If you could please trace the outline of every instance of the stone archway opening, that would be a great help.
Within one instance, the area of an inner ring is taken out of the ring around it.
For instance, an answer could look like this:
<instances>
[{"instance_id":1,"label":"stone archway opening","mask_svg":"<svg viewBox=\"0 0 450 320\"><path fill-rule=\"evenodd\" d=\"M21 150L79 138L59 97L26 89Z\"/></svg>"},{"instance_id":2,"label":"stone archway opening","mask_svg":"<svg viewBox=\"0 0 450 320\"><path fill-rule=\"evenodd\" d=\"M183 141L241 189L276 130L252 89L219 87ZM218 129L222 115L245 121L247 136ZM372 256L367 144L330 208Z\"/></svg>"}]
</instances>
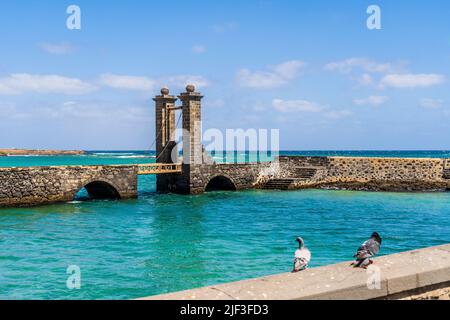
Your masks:
<instances>
[{"instance_id":1,"label":"stone archway opening","mask_svg":"<svg viewBox=\"0 0 450 320\"><path fill-rule=\"evenodd\" d=\"M93 181L84 186L76 195L75 198L77 200L104 200L108 199L113 200L117 200L121 198L119 193L115 187L108 183L103 181Z\"/></svg>"},{"instance_id":2,"label":"stone archway opening","mask_svg":"<svg viewBox=\"0 0 450 320\"><path fill-rule=\"evenodd\" d=\"M224 176L217 176L210 180L205 189L206 192L219 191L236 191L236 187L232 181L228 178Z\"/></svg>"}]
</instances>

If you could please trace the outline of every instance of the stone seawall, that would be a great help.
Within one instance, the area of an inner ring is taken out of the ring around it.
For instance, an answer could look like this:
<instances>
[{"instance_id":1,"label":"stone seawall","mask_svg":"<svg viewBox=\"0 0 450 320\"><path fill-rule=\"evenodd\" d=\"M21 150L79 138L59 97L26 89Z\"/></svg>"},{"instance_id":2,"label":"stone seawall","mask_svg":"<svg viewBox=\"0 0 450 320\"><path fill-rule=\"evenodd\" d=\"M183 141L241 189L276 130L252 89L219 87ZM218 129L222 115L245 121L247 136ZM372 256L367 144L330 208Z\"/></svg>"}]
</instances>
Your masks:
<instances>
[{"instance_id":1,"label":"stone seawall","mask_svg":"<svg viewBox=\"0 0 450 320\"><path fill-rule=\"evenodd\" d=\"M450 162L446 159L393 158L367 158L345 157L279 157L279 169L276 173L265 179L293 179L290 189L303 188L322 188L379 191L445 191L450 189Z\"/></svg>"},{"instance_id":2,"label":"stone seawall","mask_svg":"<svg viewBox=\"0 0 450 320\"><path fill-rule=\"evenodd\" d=\"M295 189L318 188L375 191L445 191L450 189L450 159L391 158L320 157L282 156L277 161L264 163L221 164L183 165L182 174L168 175L158 175L157 182L157 190L161 192L172 192L186 194L199 194L204 192L213 179L219 177L228 181L237 190L256 188L271 189ZM229 185L223 184L226 190Z\"/></svg>"},{"instance_id":3,"label":"stone seawall","mask_svg":"<svg viewBox=\"0 0 450 320\"><path fill-rule=\"evenodd\" d=\"M137 168L134 166L56 166L54 167L0 168L0 207L41 205L50 203L70 201L73 200L78 191L85 186L91 196L95 198L118 198L123 199L137 197Z\"/></svg>"}]
</instances>

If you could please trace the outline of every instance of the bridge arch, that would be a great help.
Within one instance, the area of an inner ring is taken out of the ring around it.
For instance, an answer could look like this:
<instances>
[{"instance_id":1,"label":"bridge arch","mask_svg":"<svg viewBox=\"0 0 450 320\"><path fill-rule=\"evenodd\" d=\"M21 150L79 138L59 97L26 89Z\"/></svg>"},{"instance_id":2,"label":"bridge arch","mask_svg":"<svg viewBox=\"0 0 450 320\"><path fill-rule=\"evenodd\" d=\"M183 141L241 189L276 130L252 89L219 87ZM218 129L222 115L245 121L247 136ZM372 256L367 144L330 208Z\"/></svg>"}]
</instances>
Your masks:
<instances>
[{"instance_id":1,"label":"bridge arch","mask_svg":"<svg viewBox=\"0 0 450 320\"><path fill-rule=\"evenodd\" d=\"M117 200L122 198L120 194L119 189L115 184L105 179L93 179L79 186L79 187L75 192L72 198L75 199L78 193L84 188L88 195L89 199L99 200L106 199Z\"/></svg>"},{"instance_id":2,"label":"bridge arch","mask_svg":"<svg viewBox=\"0 0 450 320\"><path fill-rule=\"evenodd\" d=\"M225 175L216 175L210 179L205 188L205 192L216 191L234 191L238 190L236 185L231 178Z\"/></svg>"}]
</instances>

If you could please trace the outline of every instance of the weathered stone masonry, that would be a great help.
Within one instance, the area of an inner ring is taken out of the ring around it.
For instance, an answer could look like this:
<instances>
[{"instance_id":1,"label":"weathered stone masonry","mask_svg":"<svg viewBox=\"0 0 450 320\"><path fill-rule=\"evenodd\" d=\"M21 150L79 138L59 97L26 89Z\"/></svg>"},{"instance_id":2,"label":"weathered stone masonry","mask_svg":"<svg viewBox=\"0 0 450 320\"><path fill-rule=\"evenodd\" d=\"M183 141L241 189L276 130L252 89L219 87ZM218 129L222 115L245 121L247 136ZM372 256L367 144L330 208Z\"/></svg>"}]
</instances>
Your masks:
<instances>
[{"instance_id":1,"label":"weathered stone masonry","mask_svg":"<svg viewBox=\"0 0 450 320\"><path fill-rule=\"evenodd\" d=\"M280 157L278 162L265 163L183 165L182 174L170 174L162 176L158 183L164 183L164 192L173 192L185 194L199 194L207 191L209 186L220 189L237 190L263 188L272 182L283 181L272 189L295 189L318 188L378 191L443 191L450 190L449 159L363 158L338 157ZM137 196L137 166L76 166L54 167L0 168L0 207L11 206L27 206L69 201L73 200L76 194L84 186L93 198L133 198Z\"/></svg>"},{"instance_id":2,"label":"weathered stone masonry","mask_svg":"<svg viewBox=\"0 0 450 320\"><path fill-rule=\"evenodd\" d=\"M193 165L183 165L183 173L180 175L172 175L169 185L168 191L184 194L200 194L206 191L211 182L212 184L215 178L223 178L232 184L232 190L240 190L256 188L259 177L264 170L270 167L271 163L248 163L244 164L215 164ZM220 190L220 185L218 187Z\"/></svg>"},{"instance_id":3,"label":"weathered stone masonry","mask_svg":"<svg viewBox=\"0 0 450 320\"><path fill-rule=\"evenodd\" d=\"M170 95L167 88L161 89L161 95L156 97L156 132L158 151L157 162L166 163L171 161L168 157L175 144L173 132L174 128L173 110L182 110L183 122L183 169L181 174L157 175L157 191L162 192L172 192L186 194L199 194L210 189L238 190L252 188L277 189L325 188L383 191L442 191L450 188L450 160L440 159L371 158L341 157L279 157L279 161L271 163L217 164L205 153L201 140L201 102L203 97L192 85L188 85L185 92L177 97L182 101L182 107L175 107L176 98Z\"/></svg>"},{"instance_id":4,"label":"weathered stone masonry","mask_svg":"<svg viewBox=\"0 0 450 320\"><path fill-rule=\"evenodd\" d=\"M291 179L290 189L304 188L330 188L356 190L383 191L444 191L450 189L450 176L447 174L449 159L387 158L330 157L329 157L279 157L279 171L269 178L276 179Z\"/></svg>"},{"instance_id":5,"label":"weathered stone masonry","mask_svg":"<svg viewBox=\"0 0 450 320\"><path fill-rule=\"evenodd\" d=\"M205 192L209 184L217 177L221 177L231 182L235 190L256 188L269 189L301 189L314 188L337 189L372 191L445 191L450 189L450 178L447 174L446 164L448 160L442 159L375 158L335 157L282 157L279 160L271 163L188 165L183 165L183 174L177 175L165 176L170 182L166 191L189 194L197 194Z\"/></svg>"},{"instance_id":6,"label":"weathered stone masonry","mask_svg":"<svg viewBox=\"0 0 450 320\"><path fill-rule=\"evenodd\" d=\"M118 198L122 199L133 198L137 196L137 166L59 166L57 167L39 167L17 168L0 168L0 207L13 206L25 206L40 205L59 202L72 201L79 190L85 187L91 196L95 198Z\"/></svg>"}]
</instances>

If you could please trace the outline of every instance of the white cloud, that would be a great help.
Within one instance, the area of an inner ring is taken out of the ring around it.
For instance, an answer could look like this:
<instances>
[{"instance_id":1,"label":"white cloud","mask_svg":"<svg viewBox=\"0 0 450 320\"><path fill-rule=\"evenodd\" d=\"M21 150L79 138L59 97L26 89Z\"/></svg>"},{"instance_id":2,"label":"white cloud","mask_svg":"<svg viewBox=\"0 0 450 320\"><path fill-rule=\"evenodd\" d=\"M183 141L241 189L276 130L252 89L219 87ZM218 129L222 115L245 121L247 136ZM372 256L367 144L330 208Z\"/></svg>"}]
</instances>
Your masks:
<instances>
[{"instance_id":1,"label":"white cloud","mask_svg":"<svg viewBox=\"0 0 450 320\"><path fill-rule=\"evenodd\" d=\"M48 53L56 55L62 55L71 53L75 51L77 49L73 45L67 42L64 42L60 43L44 43L40 45L40 48Z\"/></svg>"},{"instance_id":2,"label":"white cloud","mask_svg":"<svg viewBox=\"0 0 450 320\"><path fill-rule=\"evenodd\" d=\"M430 109L438 109L442 107L444 102L442 99L435 99L425 98L420 101L420 106Z\"/></svg>"},{"instance_id":3,"label":"white cloud","mask_svg":"<svg viewBox=\"0 0 450 320\"><path fill-rule=\"evenodd\" d=\"M156 82L155 80L145 77L132 76L124 75L104 74L100 76L100 83L106 86L117 89L131 90L142 91L150 91L154 89Z\"/></svg>"},{"instance_id":4,"label":"white cloud","mask_svg":"<svg viewBox=\"0 0 450 320\"><path fill-rule=\"evenodd\" d=\"M373 77L369 74L366 73L356 79L358 83L362 86L369 86L373 84L374 82Z\"/></svg>"},{"instance_id":5,"label":"white cloud","mask_svg":"<svg viewBox=\"0 0 450 320\"><path fill-rule=\"evenodd\" d=\"M52 93L72 95L85 94L95 91L100 87L107 87L115 89L148 92L153 91L157 86L161 87L165 86L174 87L178 89L184 89L187 84L193 84L198 88L204 88L210 85L209 80L202 76L198 75L176 75L157 78L151 78L143 76L120 75L114 74L101 74L95 82L86 82L76 78L72 78L56 75L38 75L23 73L21 74L12 74L8 77L0 78L0 95L16 95L30 93L37 93L41 94Z\"/></svg>"},{"instance_id":6,"label":"white cloud","mask_svg":"<svg viewBox=\"0 0 450 320\"><path fill-rule=\"evenodd\" d=\"M1 83L4 82L8 82L5 80L2 81L0 78L0 95L12 95L17 94L19 93L15 90L9 85L5 83Z\"/></svg>"},{"instance_id":7,"label":"white cloud","mask_svg":"<svg viewBox=\"0 0 450 320\"><path fill-rule=\"evenodd\" d=\"M305 100L289 100L275 99L271 102L274 109L282 113L313 113L318 114L326 118L333 119L337 119L350 116L353 114L351 111L345 110L333 110L326 106L321 105L317 103Z\"/></svg>"},{"instance_id":8,"label":"white cloud","mask_svg":"<svg viewBox=\"0 0 450 320\"><path fill-rule=\"evenodd\" d=\"M356 57L334 62L326 64L324 68L325 70L338 72L344 74L348 74L352 80L356 80L360 85L367 86L373 85L379 82L378 89L382 89L387 87L400 88L430 87L441 84L445 81L445 77L443 75L435 74L417 74L407 73L406 67L407 62L403 61L393 62L380 62L367 58L361 58ZM357 101L356 104L367 104L362 101ZM374 79L375 74L379 75L379 79Z\"/></svg>"},{"instance_id":9,"label":"white cloud","mask_svg":"<svg viewBox=\"0 0 450 320\"><path fill-rule=\"evenodd\" d=\"M37 75L22 73L24 74L13 74L8 77L0 78L0 95L14 95L26 93L45 93L78 94L85 94L96 90L96 87L88 83L76 78L70 78L57 75Z\"/></svg>"},{"instance_id":10,"label":"white cloud","mask_svg":"<svg viewBox=\"0 0 450 320\"><path fill-rule=\"evenodd\" d=\"M196 54L200 54L205 53L207 49L206 46L202 45L196 45L194 46L193 46L191 50L192 50L192 52Z\"/></svg>"},{"instance_id":11,"label":"white cloud","mask_svg":"<svg viewBox=\"0 0 450 320\"><path fill-rule=\"evenodd\" d=\"M323 111L324 107L316 103L305 100L290 100L274 99L272 102L273 107L278 111L285 113L294 112L313 112L317 113Z\"/></svg>"},{"instance_id":12,"label":"white cloud","mask_svg":"<svg viewBox=\"0 0 450 320\"><path fill-rule=\"evenodd\" d=\"M301 68L304 67L305 63L297 60L288 61L272 67L267 71L259 71L253 72L247 69L242 69L238 72L236 77L239 85L243 87L258 88L272 88L279 87L296 78L299 73Z\"/></svg>"},{"instance_id":13,"label":"white cloud","mask_svg":"<svg viewBox=\"0 0 450 320\"><path fill-rule=\"evenodd\" d=\"M435 74L389 74L382 78L380 85L383 87L406 88L429 87L441 84L445 81L445 77L443 75Z\"/></svg>"},{"instance_id":14,"label":"white cloud","mask_svg":"<svg viewBox=\"0 0 450 320\"><path fill-rule=\"evenodd\" d=\"M389 100L389 97L385 96L369 96L368 98L358 99L354 99L353 102L354 104L359 105L368 105L377 106L381 105L385 103Z\"/></svg>"},{"instance_id":15,"label":"white cloud","mask_svg":"<svg viewBox=\"0 0 450 320\"><path fill-rule=\"evenodd\" d=\"M69 120L74 119L91 120L106 123L109 121L114 122L119 121L132 123L146 121L151 118L149 109L145 107L125 104L119 104L109 101L68 101L60 104L42 107L43 106L36 106L28 110L28 114L34 118L54 119L71 121Z\"/></svg>"},{"instance_id":16,"label":"white cloud","mask_svg":"<svg viewBox=\"0 0 450 320\"><path fill-rule=\"evenodd\" d=\"M148 115L148 110L139 107L127 105L107 105L103 103L91 103L77 103L69 105L64 105L59 111L58 117L64 117L70 119L71 117L88 118L99 119L105 117L107 112L109 114L107 117L116 119L138 121L142 120L141 116Z\"/></svg>"},{"instance_id":17,"label":"white cloud","mask_svg":"<svg viewBox=\"0 0 450 320\"><path fill-rule=\"evenodd\" d=\"M184 88L188 84L193 84L197 89L200 88L205 88L209 86L210 84L209 80L202 76L198 75L174 75L176 76L171 76L161 79L163 80L158 81L164 85L162 86L174 86L178 88Z\"/></svg>"},{"instance_id":18,"label":"white cloud","mask_svg":"<svg viewBox=\"0 0 450 320\"><path fill-rule=\"evenodd\" d=\"M390 73L397 72L403 68L404 62L400 63L382 63L366 58L356 58L350 58L342 61L332 62L325 65L325 70L331 71L335 71L346 74L350 73L356 69L359 69L369 73Z\"/></svg>"}]
</instances>

